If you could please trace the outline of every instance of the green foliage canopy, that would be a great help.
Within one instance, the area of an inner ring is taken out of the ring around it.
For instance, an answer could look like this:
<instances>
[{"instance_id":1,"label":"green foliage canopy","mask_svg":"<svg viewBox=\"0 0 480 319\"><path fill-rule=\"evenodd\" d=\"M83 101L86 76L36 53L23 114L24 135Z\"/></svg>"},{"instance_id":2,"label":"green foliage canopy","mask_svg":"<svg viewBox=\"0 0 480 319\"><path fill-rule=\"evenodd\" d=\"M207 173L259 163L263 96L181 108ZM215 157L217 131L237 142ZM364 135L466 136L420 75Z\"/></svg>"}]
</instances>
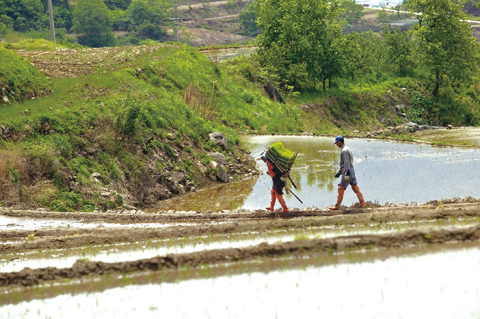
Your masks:
<instances>
[{"instance_id":1,"label":"green foliage canopy","mask_svg":"<svg viewBox=\"0 0 480 319\"><path fill-rule=\"evenodd\" d=\"M411 33L403 32L397 29L392 29L391 26L384 26L384 32L386 45L388 52L388 61L390 66L393 67L393 71L403 75L411 74L416 66L415 56L414 55L417 48Z\"/></svg>"},{"instance_id":2,"label":"green foliage canopy","mask_svg":"<svg viewBox=\"0 0 480 319\"><path fill-rule=\"evenodd\" d=\"M104 0L105 5L110 9L108 10L126 10L132 2L132 0Z\"/></svg>"},{"instance_id":3,"label":"green foliage canopy","mask_svg":"<svg viewBox=\"0 0 480 319\"><path fill-rule=\"evenodd\" d=\"M112 32L111 23L109 15L109 10L102 0L78 0L74 13L74 28L76 32L85 34L85 45L93 47L111 46L115 44L115 40Z\"/></svg>"},{"instance_id":4,"label":"green foliage canopy","mask_svg":"<svg viewBox=\"0 0 480 319\"><path fill-rule=\"evenodd\" d=\"M355 0L341 0L339 4L340 12L340 17L345 19L349 24L358 22L365 14L363 13L363 9L364 9L363 5L359 4L356 3Z\"/></svg>"},{"instance_id":5,"label":"green foliage canopy","mask_svg":"<svg viewBox=\"0 0 480 319\"><path fill-rule=\"evenodd\" d=\"M473 37L470 23L466 21L467 17L462 10L462 5L448 0L410 0L408 5L412 13L416 13L419 23L415 27L415 35L420 41L420 50L422 57L422 65L430 72L434 87L432 95L436 96L441 85L448 83L454 84L461 82L468 84L477 68L478 67L479 47L478 41Z\"/></svg>"},{"instance_id":6,"label":"green foliage canopy","mask_svg":"<svg viewBox=\"0 0 480 319\"><path fill-rule=\"evenodd\" d=\"M40 29L48 25L48 17L44 11L44 7L40 0L0 0L0 22L4 23L8 27L13 27L17 31L25 32L31 29Z\"/></svg>"},{"instance_id":7,"label":"green foliage canopy","mask_svg":"<svg viewBox=\"0 0 480 319\"><path fill-rule=\"evenodd\" d=\"M326 79L331 79L339 72L340 68L341 55L339 51L339 42L342 38L342 31L340 25L336 20L338 13L338 2L323 0L266 0L256 5L257 22L262 31L257 40L258 47L257 57L262 65L285 81L287 85L293 86L298 89L314 86L319 79L325 84Z\"/></svg>"},{"instance_id":8,"label":"green foliage canopy","mask_svg":"<svg viewBox=\"0 0 480 319\"><path fill-rule=\"evenodd\" d=\"M255 20L256 20L255 8L253 4L249 4L245 9L241 11L239 15L239 19L240 23L244 29L246 34L249 34L254 33L258 31L258 28Z\"/></svg>"},{"instance_id":9,"label":"green foliage canopy","mask_svg":"<svg viewBox=\"0 0 480 319\"><path fill-rule=\"evenodd\" d=\"M132 2L126 11L124 17L123 17L126 30L135 31L138 36L143 39L147 39L160 40L165 37L165 33L160 25L164 25L167 17L167 11L171 5L165 1L159 1L152 4L146 0L137 0Z\"/></svg>"}]
</instances>

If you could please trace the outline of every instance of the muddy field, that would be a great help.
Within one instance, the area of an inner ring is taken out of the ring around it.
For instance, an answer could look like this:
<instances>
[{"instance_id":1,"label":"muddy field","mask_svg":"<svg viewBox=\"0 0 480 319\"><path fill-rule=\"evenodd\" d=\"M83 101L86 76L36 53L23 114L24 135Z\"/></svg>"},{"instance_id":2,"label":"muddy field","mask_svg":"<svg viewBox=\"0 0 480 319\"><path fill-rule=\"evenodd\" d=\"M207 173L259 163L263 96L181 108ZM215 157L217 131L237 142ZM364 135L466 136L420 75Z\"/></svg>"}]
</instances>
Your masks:
<instances>
[{"instance_id":1,"label":"muddy field","mask_svg":"<svg viewBox=\"0 0 480 319\"><path fill-rule=\"evenodd\" d=\"M327 265L355 264L416 254L444 253L445 249L455 252L462 249L476 249L480 247L480 200L469 197L454 202L432 201L427 204L379 206L371 204L369 208L361 209L352 207L337 211L310 208L293 210L286 214L261 210L240 209L232 211L159 211L146 213L142 211L111 211L100 214L74 212L64 213L41 211L20 211L0 209L0 308L12 318L20 317L31 318L33 314L24 310L27 304L36 307L36 300L57 300L73 296L75 301L82 296L104 295L116 288L124 298L136 298L128 292L135 287L142 290L152 286L188 282L199 280L219 280L225 276L240 276L244 274L259 273L269 276L280 271L295 272L312 267L330 267ZM94 317L104 317L104 307L97 304ZM39 306L37 313L53 314L56 310ZM147 309L158 308L154 305Z\"/></svg>"},{"instance_id":2,"label":"muddy field","mask_svg":"<svg viewBox=\"0 0 480 319\"><path fill-rule=\"evenodd\" d=\"M458 234L453 234L448 230L437 230L432 237L425 237L426 232L422 230L415 233L399 233L377 237L358 235L329 239L324 244L310 241L253 246L254 253L240 254L242 260L258 255L264 257L277 255L276 251L282 251L281 255L286 254L285 245L293 249L309 251L320 245L324 249L359 249L364 247L407 246L416 243L442 242L456 240L476 240L478 230L475 225L480 219L480 203L470 197L461 202L445 204L441 202L429 204L410 205L394 207L348 208L338 212L328 210L308 209L295 209L290 212L281 214L262 210L253 211L242 209L236 211L206 212L177 212L173 211L152 213L145 213L140 211L128 212L111 212L100 214L74 212L68 213L33 211L0 210L0 220L8 218L8 223L0 233L0 253L5 256L4 262L9 260L16 261L11 255L16 253L66 249L81 249L86 247L157 241L190 240L198 241L203 236L237 237L242 234L273 235L278 232L297 233L310 232L314 234L324 229L347 228L381 228L389 224L440 224L446 221L455 221L470 220L468 229L458 230ZM214 263L232 258L230 254L237 254L228 248L209 253L202 257L186 255L169 257L174 259L185 258L193 263ZM143 261L129 261L124 266L103 264L99 267L107 272L113 269L120 271L129 271L154 268L159 266L145 266L144 263L152 263L147 259ZM3 282L2 285L18 284L17 278ZM74 227L65 223L58 226L54 222L76 223ZM181 262L170 265L176 267L190 264ZM47 276L40 278L58 279L62 277ZM66 272L65 277L71 276L71 272ZM39 282L32 279L29 284ZM19 274L5 276L26 276Z\"/></svg>"}]
</instances>

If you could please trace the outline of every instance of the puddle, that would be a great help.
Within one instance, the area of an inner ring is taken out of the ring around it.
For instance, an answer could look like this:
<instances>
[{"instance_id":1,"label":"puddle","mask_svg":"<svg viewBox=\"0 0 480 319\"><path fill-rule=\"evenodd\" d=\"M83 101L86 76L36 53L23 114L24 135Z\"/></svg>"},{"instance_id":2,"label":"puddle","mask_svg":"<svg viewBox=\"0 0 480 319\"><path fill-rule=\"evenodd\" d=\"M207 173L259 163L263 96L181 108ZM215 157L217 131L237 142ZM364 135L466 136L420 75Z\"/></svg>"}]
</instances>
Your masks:
<instances>
[{"instance_id":1,"label":"puddle","mask_svg":"<svg viewBox=\"0 0 480 319\"><path fill-rule=\"evenodd\" d=\"M351 149L355 158L355 167L359 186L366 200L382 204L388 203L409 203L413 201L419 203L446 198L473 196L479 195L474 191L480 182L480 177L472 173L465 179L465 172L476 172L480 167L480 150L435 147L426 145L359 139L347 139L346 143ZM303 202L303 205L291 194L284 195L289 208L326 207L332 205L336 202L338 179L333 178L337 170L340 151L333 143L333 139L328 137L292 136L252 136L244 139L252 151L252 156L256 157L267 147L280 140L289 150L300 152L290 174L298 189L289 186ZM195 193L190 193L177 199L161 201L152 211L173 209L185 211L194 210L233 210L239 208L262 209L270 204L271 179L266 173L256 179L228 184ZM346 190L343 205L350 206L359 200L350 188ZM258 161L259 168L265 173L266 167L263 162Z\"/></svg>"},{"instance_id":2,"label":"puddle","mask_svg":"<svg viewBox=\"0 0 480 319\"><path fill-rule=\"evenodd\" d=\"M142 222L127 221L123 223L116 223L97 221L92 222L88 221L84 222L76 220L46 219L37 219L0 216L0 230L34 230L55 228L60 227L89 229L90 228L157 228L177 226L195 226L199 223L191 222L185 222L181 223L175 222L161 222L163 223L153 222L150 223ZM214 222L206 221L207 224L218 224L223 222Z\"/></svg>"},{"instance_id":3,"label":"puddle","mask_svg":"<svg viewBox=\"0 0 480 319\"><path fill-rule=\"evenodd\" d=\"M322 259L308 259L294 260L298 264L293 268L268 270L267 262L240 273L226 276L199 278L171 282L162 280L162 272L152 273L149 278L154 283L139 285L125 285L100 291L67 293L48 299L25 301L0 307L2 318L41 318L45 317L102 318L129 318L138 316L176 318L248 318L255 312L255 317L278 318L320 318L477 318L480 313L480 277L475 275L480 267L480 250L478 246L467 245L454 250L409 256L391 256L384 259L356 261L348 263L322 264ZM93 283L88 287L101 287L101 283Z\"/></svg>"},{"instance_id":4,"label":"puddle","mask_svg":"<svg viewBox=\"0 0 480 319\"><path fill-rule=\"evenodd\" d=\"M150 241L133 244L119 244L104 246L86 247L78 249L60 249L12 254L6 254L0 257L0 273L19 271L27 267L33 269L49 267L65 268L71 267L77 259L86 259L90 261L119 262L150 258L170 254L187 253L206 250L230 248L239 248L257 245L264 242L271 244L282 242L289 242L294 240L331 238L339 236L344 236L392 233L408 229L457 228L468 227L479 224L476 219L462 221L422 222L391 223L371 225L345 226L341 225L333 226L317 227L305 230L278 231L265 233L254 233L233 234L226 236L206 236L173 240Z\"/></svg>"}]
</instances>

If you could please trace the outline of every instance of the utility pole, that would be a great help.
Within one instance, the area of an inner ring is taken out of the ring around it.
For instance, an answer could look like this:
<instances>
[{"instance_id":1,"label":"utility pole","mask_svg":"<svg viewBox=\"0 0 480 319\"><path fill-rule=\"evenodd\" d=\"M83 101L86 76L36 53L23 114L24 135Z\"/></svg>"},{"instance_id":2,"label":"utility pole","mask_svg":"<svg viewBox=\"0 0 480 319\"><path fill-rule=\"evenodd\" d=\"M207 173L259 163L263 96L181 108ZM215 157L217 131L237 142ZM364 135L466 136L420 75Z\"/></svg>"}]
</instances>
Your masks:
<instances>
[{"instance_id":1,"label":"utility pole","mask_svg":"<svg viewBox=\"0 0 480 319\"><path fill-rule=\"evenodd\" d=\"M177 7L177 3L175 0L175 19L176 23L175 27L176 37L176 41L179 42L178 25L178 16Z\"/></svg>"},{"instance_id":2,"label":"utility pole","mask_svg":"<svg viewBox=\"0 0 480 319\"><path fill-rule=\"evenodd\" d=\"M51 40L55 43L56 43L55 34L54 20L53 15L52 0L48 0L48 6L50 21L51 36Z\"/></svg>"}]
</instances>

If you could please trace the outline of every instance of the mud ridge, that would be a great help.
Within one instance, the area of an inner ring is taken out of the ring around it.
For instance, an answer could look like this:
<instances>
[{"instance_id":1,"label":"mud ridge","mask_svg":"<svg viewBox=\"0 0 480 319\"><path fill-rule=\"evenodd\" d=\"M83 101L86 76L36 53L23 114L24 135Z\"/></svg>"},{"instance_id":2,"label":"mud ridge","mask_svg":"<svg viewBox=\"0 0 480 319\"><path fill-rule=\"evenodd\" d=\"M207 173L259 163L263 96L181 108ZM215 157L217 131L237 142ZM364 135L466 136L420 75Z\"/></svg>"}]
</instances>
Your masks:
<instances>
[{"instance_id":1,"label":"mud ridge","mask_svg":"<svg viewBox=\"0 0 480 319\"><path fill-rule=\"evenodd\" d=\"M311 227L317 227L337 225L347 225L395 222L430 220L439 220L453 218L480 217L480 204L453 204L442 209L378 209L360 213L329 216L284 219L250 220L234 220L230 223L216 224L200 224L193 226L176 226L161 228L91 228L86 229L70 228L59 228L35 230L36 231L20 230L0 231L0 238L25 238L31 233L35 234L35 240L26 240L16 243L0 244L0 252L7 253L38 249L69 248L91 245L98 245L120 243L128 243L151 239L165 239L220 234L227 234L249 232L257 232L261 233L267 231L297 229L307 229Z\"/></svg>"},{"instance_id":2,"label":"mud ridge","mask_svg":"<svg viewBox=\"0 0 480 319\"><path fill-rule=\"evenodd\" d=\"M300 240L284 243L270 244L264 243L254 246L243 248L230 248L180 254L171 254L164 257L157 257L132 261L114 263L96 262L90 262L83 260L77 260L70 268L60 268L50 267L38 269L32 269L26 268L18 272L0 273L0 286L20 285L25 286L31 286L47 281L102 275L110 273L120 273L124 274L141 271L155 271L167 269L175 269L188 266L193 267L210 264L227 263L250 260L258 258L272 258L286 256L302 256L306 254L325 253L347 250L356 250L364 248L399 248L413 245L430 244L441 244L449 242L476 241L480 239L480 224L473 227L449 230L443 229L426 231L422 230L408 230L400 233L380 235L363 235L347 236L325 239Z\"/></svg>"},{"instance_id":3,"label":"mud ridge","mask_svg":"<svg viewBox=\"0 0 480 319\"><path fill-rule=\"evenodd\" d=\"M38 219L42 218L47 219L69 219L87 221L95 221L99 220L108 221L141 221L145 222L166 221L191 220L211 220L234 219L262 219L269 218L271 219L280 217L285 218L317 216L331 216L343 213L341 211L319 210L294 210L281 214L265 210L242 210L236 211L224 211L218 212L210 211L204 212L188 211L190 212L180 211L173 212L167 211L160 211L156 213L148 213L140 212L132 213L125 211L120 211L101 213L69 212L53 212L29 210L0 210L0 216L17 217L25 217ZM360 213L364 211L359 209L351 209L348 213Z\"/></svg>"},{"instance_id":4,"label":"mud ridge","mask_svg":"<svg viewBox=\"0 0 480 319\"><path fill-rule=\"evenodd\" d=\"M480 202L443 203L439 206L440 201L432 201L426 204L420 204L412 206L406 205L400 205L393 207L385 207L361 208L352 207L337 211L332 211L327 209L309 208L301 209L292 209L288 212L283 213L273 212L261 209L255 210L241 209L234 211L222 211L218 212L210 211L159 211L155 213L146 213L139 211L133 213L129 211L112 211L100 213L74 212L59 212L28 210L20 210L0 209L0 216L17 217L25 217L37 219L68 219L86 221L140 221L145 222L176 221L180 220L187 221L213 220L234 219L265 219L286 218L341 215L350 214L361 214L367 212L408 210L413 211L439 209L439 210L452 209L480 209Z\"/></svg>"}]
</instances>

